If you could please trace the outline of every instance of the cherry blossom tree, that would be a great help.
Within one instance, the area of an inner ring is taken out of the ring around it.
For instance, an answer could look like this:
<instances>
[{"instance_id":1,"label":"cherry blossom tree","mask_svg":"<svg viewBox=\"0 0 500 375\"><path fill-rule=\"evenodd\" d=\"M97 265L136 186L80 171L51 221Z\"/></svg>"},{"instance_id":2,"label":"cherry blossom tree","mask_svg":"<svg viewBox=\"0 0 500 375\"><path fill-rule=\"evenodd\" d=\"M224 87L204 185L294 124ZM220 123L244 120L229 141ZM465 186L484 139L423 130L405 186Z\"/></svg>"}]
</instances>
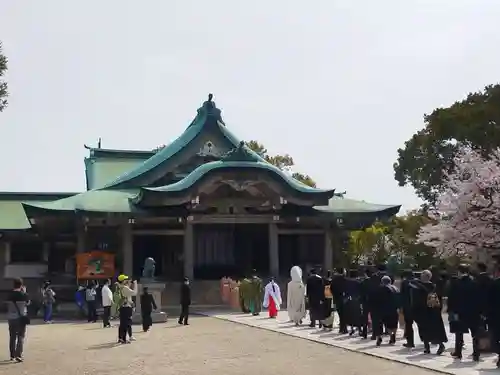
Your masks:
<instances>
[{"instance_id":1,"label":"cherry blossom tree","mask_svg":"<svg viewBox=\"0 0 500 375\"><path fill-rule=\"evenodd\" d=\"M468 147L461 147L454 160L455 168L451 173L446 174L446 181L445 188L439 196L434 210L428 212L435 222L422 227L419 234L419 241L436 248L439 255L446 256L472 256L491 252L500 249L500 150L496 150L486 158L474 150Z\"/></svg>"}]
</instances>

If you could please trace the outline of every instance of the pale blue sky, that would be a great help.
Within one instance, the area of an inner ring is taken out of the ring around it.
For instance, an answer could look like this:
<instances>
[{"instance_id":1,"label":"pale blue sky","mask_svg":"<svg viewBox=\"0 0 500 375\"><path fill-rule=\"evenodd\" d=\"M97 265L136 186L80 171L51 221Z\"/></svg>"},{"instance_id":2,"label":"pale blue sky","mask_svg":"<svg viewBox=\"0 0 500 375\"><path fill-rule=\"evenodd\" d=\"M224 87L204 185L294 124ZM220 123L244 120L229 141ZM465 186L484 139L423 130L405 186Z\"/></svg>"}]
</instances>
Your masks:
<instances>
[{"instance_id":1,"label":"pale blue sky","mask_svg":"<svg viewBox=\"0 0 500 375\"><path fill-rule=\"evenodd\" d=\"M83 159L87 153L82 144L95 144L101 136L104 148L149 149L174 139L189 123L209 92L213 92L227 126L243 140L258 139L273 153L291 153L299 170L310 174L321 186L347 190L349 197L378 203L401 204L407 209L418 206L419 202L411 190L397 187L392 168L397 150L423 124L422 116L437 106L446 105L487 84L498 82L500 62L500 2L496 0L330 0L314 1L282 0L226 1L162 0L134 1L0 0L0 36L9 59L10 106L0 116L0 191L80 191L85 189Z\"/></svg>"}]
</instances>

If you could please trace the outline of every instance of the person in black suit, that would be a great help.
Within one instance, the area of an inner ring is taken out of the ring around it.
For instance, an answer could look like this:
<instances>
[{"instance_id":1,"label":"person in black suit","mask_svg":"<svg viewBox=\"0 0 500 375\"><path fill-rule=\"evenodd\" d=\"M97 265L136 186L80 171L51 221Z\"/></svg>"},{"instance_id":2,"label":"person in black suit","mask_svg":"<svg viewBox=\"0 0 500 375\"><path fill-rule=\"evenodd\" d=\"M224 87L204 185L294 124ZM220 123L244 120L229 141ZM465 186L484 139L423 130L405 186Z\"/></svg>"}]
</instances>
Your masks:
<instances>
[{"instance_id":1,"label":"person in black suit","mask_svg":"<svg viewBox=\"0 0 500 375\"><path fill-rule=\"evenodd\" d=\"M498 355L496 365L500 369L500 264L496 264L496 277L492 281L489 292L488 299L488 304L489 308L487 314L489 329L492 335L492 345Z\"/></svg>"},{"instance_id":2,"label":"person in black suit","mask_svg":"<svg viewBox=\"0 0 500 375\"><path fill-rule=\"evenodd\" d=\"M181 324L188 325L189 309L191 302L191 289L189 280L186 276L183 283L181 287L180 295L181 313L179 317L178 323Z\"/></svg>"},{"instance_id":3,"label":"person in black suit","mask_svg":"<svg viewBox=\"0 0 500 375\"><path fill-rule=\"evenodd\" d=\"M384 330L382 319L382 306L379 305L377 299L382 277L385 276L381 270L371 274L369 281L367 283L369 297L367 298L371 301L370 304L370 308L369 312L371 317L372 325L372 331L371 340L376 340L377 338L376 333Z\"/></svg>"},{"instance_id":4,"label":"person in black suit","mask_svg":"<svg viewBox=\"0 0 500 375\"><path fill-rule=\"evenodd\" d=\"M368 331L369 319L370 312L373 308L372 307L373 302L371 298L370 287L370 279L373 273L370 268L365 268L363 277L360 278L360 291L361 313L361 330L360 334L362 338L367 339L368 335Z\"/></svg>"},{"instance_id":5,"label":"person in black suit","mask_svg":"<svg viewBox=\"0 0 500 375\"><path fill-rule=\"evenodd\" d=\"M451 355L458 359L462 359L462 351L464 342L463 335L470 332L473 340L473 360L477 362L480 356L478 344L478 335L481 324L481 297L482 295L477 282L470 276L468 266L464 265L460 265L458 269L458 277L456 281L450 284L448 299L448 313L450 317L450 322L454 324L454 331L456 336L455 343L455 350Z\"/></svg>"},{"instance_id":6,"label":"person in black suit","mask_svg":"<svg viewBox=\"0 0 500 375\"><path fill-rule=\"evenodd\" d=\"M152 325L152 316L151 318L152 311L157 309L157 306L153 297L148 291L148 287L143 287L143 293L140 298L141 312L143 331L148 332Z\"/></svg>"},{"instance_id":7,"label":"person in black suit","mask_svg":"<svg viewBox=\"0 0 500 375\"><path fill-rule=\"evenodd\" d=\"M322 309L325 296L324 291L324 283L322 277L318 275L315 269L312 269L306 283L306 295L309 305L310 323L309 327L314 328L317 320L321 329L321 321L323 317L323 309Z\"/></svg>"},{"instance_id":8,"label":"person in black suit","mask_svg":"<svg viewBox=\"0 0 500 375\"><path fill-rule=\"evenodd\" d=\"M346 280L345 273L343 268L337 268L335 274L332 279L331 286L331 290L336 308L339 316L339 333L344 334L348 332L347 328L345 312L345 298Z\"/></svg>"},{"instance_id":9,"label":"person in black suit","mask_svg":"<svg viewBox=\"0 0 500 375\"><path fill-rule=\"evenodd\" d=\"M481 324L485 330L489 325L489 319L488 319L491 314L489 312L490 308L489 299L493 283L493 279L487 271L487 266L483 263L477 263L477 269L479 272L475 278L478 286L480 295L479 297L480 303L481 314L486 320L481 322Z\"/></svg>"},{"instance_id":10,"label":"person in black suit","mask_svg":"<svg viewBox=\"0 0 500 375\"><path fill-rule=\"evenodd\" d=\"M384 327L390 335L390 339L389 344L393 345L396 341L396 333L398 325L399 291L392 283L391 277L386 275L381 278L381 284L377 289L375 298L378 308L379 317L381 324L374 326L374 333L376 337L376 345L380 346L382 342L383 328Z\"/></svg>"},{"instance_id":11,"label":"person in black suit","mask_svg":"<svg viewBox=\"0 0 500 375\"><path fill-rule=\"evenodd\" d=\"M401 298L401 305L403 313L405 325L404 333L404 337L407 342L402 346L409 348L415 348L414 339L414 333L413 326L414 322L413 301L413 288L410 283L414 280L414 276L412 270L405 270L402 275L403 281L402 281L400 294Z\"/></svg>"}]
</instances>

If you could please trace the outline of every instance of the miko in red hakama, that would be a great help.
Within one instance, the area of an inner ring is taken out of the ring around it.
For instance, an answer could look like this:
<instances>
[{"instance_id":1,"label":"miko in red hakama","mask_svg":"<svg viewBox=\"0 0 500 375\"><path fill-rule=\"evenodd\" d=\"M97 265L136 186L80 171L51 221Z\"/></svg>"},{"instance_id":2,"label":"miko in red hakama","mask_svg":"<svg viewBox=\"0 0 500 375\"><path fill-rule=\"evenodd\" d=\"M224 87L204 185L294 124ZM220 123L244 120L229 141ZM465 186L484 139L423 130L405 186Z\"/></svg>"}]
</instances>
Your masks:
<instances>
[{"instance_id":1,"label":"miko in red hakama","mask_svg":"<svg viewBox=\"0 0 500 375\"><path fill-rule=\"evenodd\" d=\"M268 313L270 318L276 318L278 314L278 310L275 303L274 298L270 298L269 301Z\"/></svg>"},{"instance_id":2,"label":"miko in red hakama","mask_svg":"<svg viewBox=\"0 0 500 375\"><path fill-rule=\"evenodd\" d=\"M276 318L280 309L280 306L282 302L280 289L277 283L275 283L273 279L265 286L265 292L264 297L263 306L268 309L269 317L272 318Z\"/></svg>"}]
</instances>

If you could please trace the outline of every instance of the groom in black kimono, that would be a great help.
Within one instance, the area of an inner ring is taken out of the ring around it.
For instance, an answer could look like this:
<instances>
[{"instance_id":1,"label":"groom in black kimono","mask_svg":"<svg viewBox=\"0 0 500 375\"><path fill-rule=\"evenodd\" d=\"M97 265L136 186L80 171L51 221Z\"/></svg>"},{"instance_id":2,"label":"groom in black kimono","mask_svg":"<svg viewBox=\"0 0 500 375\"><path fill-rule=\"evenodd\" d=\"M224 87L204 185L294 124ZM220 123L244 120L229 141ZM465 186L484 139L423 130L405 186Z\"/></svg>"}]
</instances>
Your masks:
<instances>
[{"instance_id":1,"label":"groom in black kimono","mask_svg":"<svg viewBox=\"0 0 500 375\"><path fill-rule=\"evenodd\" d=\"M318 275L315 269L310 270L310 275L307 280L306 289L307 298L309 306L310 320L311 321L309 326L313 329L316 325L316 320L321 327L320 319L322 321L324 313L322 305L325 297L324 292L324 283L322 277Z\"/></svg>"}]
</instances>

